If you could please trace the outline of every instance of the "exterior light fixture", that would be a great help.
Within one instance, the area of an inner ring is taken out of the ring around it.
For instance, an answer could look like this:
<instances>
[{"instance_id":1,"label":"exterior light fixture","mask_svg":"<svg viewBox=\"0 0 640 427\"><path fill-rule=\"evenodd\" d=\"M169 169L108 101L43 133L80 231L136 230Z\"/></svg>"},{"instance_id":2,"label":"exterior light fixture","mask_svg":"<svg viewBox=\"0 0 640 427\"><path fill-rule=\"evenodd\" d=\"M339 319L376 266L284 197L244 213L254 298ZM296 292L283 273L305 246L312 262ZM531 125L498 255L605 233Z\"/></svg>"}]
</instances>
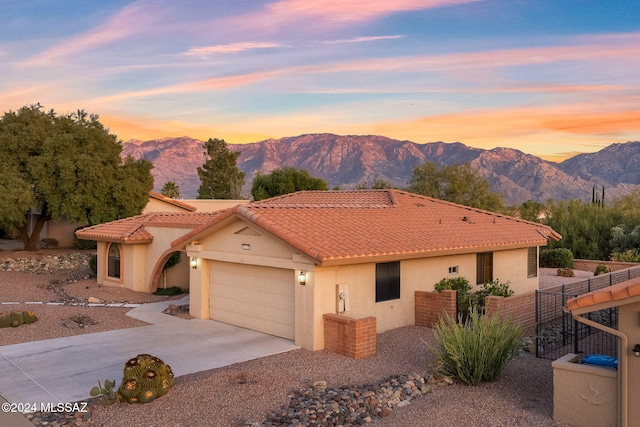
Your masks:
<instances>
[{"instance_id":1,"label":"exterior light fixture","mask_svg":"<svg viewBox=\"0 0 640 427\"><path fill-rule=\"evenodd\" d=\"M306 285L306 272L301 270L298 275L298 280L301 285Z\"/></svg>"},{"instance_id":2,"label":"exterior light fixture","mask_svg":"<svg viewBox=\"0 0 640 427\"><path fill-rule=\"evenodd\" d=\"M191 257L190 262L190 264L193 269L197 269L198 264L197 259L196 257Z\"/></svg>"},{"instance_id":3,"label":"exterior light fixture","mask_svg":"<svg viewBox=\"0 0 640 427\"><path fill-rule=\"evenodd\" d=\"M640 344L636 344L632 350L635 357L640 357Z\"/></svg>"}]
</instances>

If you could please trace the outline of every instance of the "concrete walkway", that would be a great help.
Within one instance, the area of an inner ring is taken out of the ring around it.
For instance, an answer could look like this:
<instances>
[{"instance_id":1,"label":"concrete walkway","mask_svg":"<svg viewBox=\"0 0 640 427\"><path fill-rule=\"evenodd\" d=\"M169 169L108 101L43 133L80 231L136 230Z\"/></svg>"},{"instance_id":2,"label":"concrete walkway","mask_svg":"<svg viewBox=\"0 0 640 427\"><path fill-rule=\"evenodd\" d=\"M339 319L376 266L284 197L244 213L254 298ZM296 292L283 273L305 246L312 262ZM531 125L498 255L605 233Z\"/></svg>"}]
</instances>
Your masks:
<instances>
[{"instance_id":1,"label":"concrete walkway","mask_svg":"<svg viewBox=\"0 0 640 427\"><path fill-rule=\"evenodd\" d=\"M77 402L89 398L89 391L98 381L113 380L119 385L125 362L138 354L147 353L158 357L171 366L176 377L292 350L297 348L292 341L210 320L188 320L160 313L171 303L179 305L188 303L188 296L184 300L145 304L128 312L129 316L153 324L148 326L4 346L0 346L0 395L11 403L50 404ZM7 415L0 412L0 425L11 425L2 417Z\"/></svg>"}]
</instances>

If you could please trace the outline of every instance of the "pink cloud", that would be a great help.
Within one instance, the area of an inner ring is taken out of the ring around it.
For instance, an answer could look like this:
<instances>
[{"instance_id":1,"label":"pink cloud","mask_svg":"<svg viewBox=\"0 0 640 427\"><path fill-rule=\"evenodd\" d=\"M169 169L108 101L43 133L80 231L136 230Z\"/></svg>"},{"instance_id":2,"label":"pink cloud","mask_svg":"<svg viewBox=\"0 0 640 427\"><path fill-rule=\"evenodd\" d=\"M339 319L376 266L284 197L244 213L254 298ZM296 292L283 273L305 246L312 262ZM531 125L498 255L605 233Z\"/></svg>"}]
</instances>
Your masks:
<instances>
[{"instance_id":1,"label":"pink cloud","mask_svg":"<svg viewBox=\"0 0 640 427\"><path fill-rule=\"evenodd\" d=\"M294 21L313 18L336 23L348 23L366 21L394 13L433 8L475 2L481 0L396 0L392 1L386 0L353 0L349 1L339 0L319 0L315 1L303 0L281 0L269 5L263 15L282 21Z\"/></svg>"},{"instance_id":2,"label":"pink cloud","mask_svg":"<svg viewBox=\"0 0 640 427\"><path fill-rule=\"evenodd\" d=\"M354 43L371 42L376 41L402 38L404 36L398 35L393 35L389 36L368 36L358 37L350 39L330 40L323 42L325 44L335 44Z\"/></svg>"},{"instance_id":3,"label":"pink cloud","mask_svg":"<svg viewBox=\"0 0 640 427\"><path fill-rule=\"evenodd\" d=\"M219 45L199 47L189 49L185 54L188 56L208 56L218 54L223 54L236 53L248 50L261 49L268 49L282 47L279 44L267 42L242 42L238 43Z\"/></svg>"}]
</instances>

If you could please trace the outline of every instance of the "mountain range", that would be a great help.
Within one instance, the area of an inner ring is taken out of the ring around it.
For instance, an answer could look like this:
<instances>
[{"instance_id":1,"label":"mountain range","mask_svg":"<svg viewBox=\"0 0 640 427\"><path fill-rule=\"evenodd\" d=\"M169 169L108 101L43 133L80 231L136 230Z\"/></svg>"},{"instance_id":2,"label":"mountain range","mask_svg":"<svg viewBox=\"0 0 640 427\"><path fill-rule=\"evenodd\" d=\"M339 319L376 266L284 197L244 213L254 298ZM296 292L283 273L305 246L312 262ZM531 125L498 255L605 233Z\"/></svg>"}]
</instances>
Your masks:
<instances>
[{"instance_id":1,"label":"mountain range","mask_svg":"<svg viewBox=\"0 0 640 427\"><path fill-rule=\"evenodd\" d=\"M351 188L381 179L399 188L405 187L414 167L427 161L445 165L467 163L482 176L489 180L492 190L502 194L506 204L518 204L528 200L544 202L549 199L579 199L587 201L591 199L593 186L606 188L608 198L624 195L640 185L640 142L616 143L592 154L579 154L560 163L550 162L515 149L501 147L489 150L470 147L458 142L451 143L433 142L421 144L374 135L358 136L343 136L331 134L309 134L244 144L227 144L230 150L240 152L237 163L240 170L246 173L245 195L249 198L252 179L257 171L268 173L274 169L289 166L307 170L313 176L319 177L328 182L330 187ZM204 142L188 137L145 140L129 140L123 144L122 155L148 159L154 164L155 191L160 191L165 182L172 181L179 185L182 198L195 198L200 182L196 170L208 159L203 147Z\"/></svg>"}]
</instances>

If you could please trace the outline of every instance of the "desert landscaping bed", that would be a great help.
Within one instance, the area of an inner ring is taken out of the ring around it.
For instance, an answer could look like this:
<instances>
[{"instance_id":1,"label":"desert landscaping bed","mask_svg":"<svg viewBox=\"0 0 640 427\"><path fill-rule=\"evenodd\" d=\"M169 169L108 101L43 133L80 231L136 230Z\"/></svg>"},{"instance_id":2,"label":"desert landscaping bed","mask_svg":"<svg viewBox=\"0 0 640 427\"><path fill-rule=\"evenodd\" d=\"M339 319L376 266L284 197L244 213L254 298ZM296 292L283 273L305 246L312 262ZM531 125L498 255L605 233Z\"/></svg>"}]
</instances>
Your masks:
<instances>
[{"instance_id":1,"label":"desert landscaping bed","mask_svg":"<svg viewBox=\"0 0 640 427\"><path fill-rule=\"evenodd\" d=\"M56 421L46 416L32 419L35 425L115 426L120 425L172 426L244 426L261 425L269 415L285 411L298 390L307 390L317 381L326 381L328 388L351 386L357 388L367 384L377 384L395 375L404 374L428 377L432 372L427 363L433 358L426 346L435 342L430 328L411 326L389 331L378 336L377 355L366 359L355 360L326 351L310 352L302 349L215 369L178 377L168 395L147 404L117 404L110 406L94 405L90 417L61 417ZM390 411L382 418L373 417L366 425L379 426L447 426L472 424L478 426L563 426L552 421L553 382L550 362L523 353L509 364L498 381L477 387L469 387L458 383L436 386L431 392L417 396L407 405ZM0 306L0 311L23 309L35 311L40 320L32 324L0 331L0 345L139 326L145 323L126 317L126 308L32 305L25 302L43 302L59 300L62 294L51 289L52 284L63 289L69 297L84 300L93 297L102 301L138 303L164 301L171 298L136 293L125 289L99 287L93 279L76 274L70 278L68 273L52 272L39 275L4 270L0 274L0 301L20 301L21 305ZM88 316L95 324L73 329L63 326L64 320L77 314ZM8 255L0 252L0 258Z\"/></svg>"}]
</instances>

